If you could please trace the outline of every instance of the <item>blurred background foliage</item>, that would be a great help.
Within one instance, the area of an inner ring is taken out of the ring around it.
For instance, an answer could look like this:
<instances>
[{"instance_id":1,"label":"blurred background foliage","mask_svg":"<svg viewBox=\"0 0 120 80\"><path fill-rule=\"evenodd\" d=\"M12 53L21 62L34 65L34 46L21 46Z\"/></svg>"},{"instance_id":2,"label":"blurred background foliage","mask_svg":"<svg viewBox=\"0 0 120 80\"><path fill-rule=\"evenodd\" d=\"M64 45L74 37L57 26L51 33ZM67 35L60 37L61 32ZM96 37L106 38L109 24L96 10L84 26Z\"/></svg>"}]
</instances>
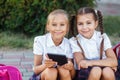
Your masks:
<instances>
[{"instance_id":1,"label":"blurred background foliage","mask_svg":"<svg viewBox=\"0 0 120 80\"><path fill-rule=\"evenodd\" d=\"M55 9L59 9L58 8L66 10L70 15L75 14L75 13L80 7L87 6L94 7L95 5L95 0L0 0L0 48L3 47L21 48L32 48L33 44L32 46L34 40L34 36L41 35L45 33L45 26L48 14ZM120 21L120 16L105 16L104 19L104 26L106 33L110 36L111 42L112 40L113 45L120 41L120 29L119 25Z\"/></svg>"},{"instance_id":2,"label":"blurred background foliage","mask_svg":"<svg viewBox=\"0 0 120 80\"><path fill-rule=\"evenodd\" d=\"M79 10L77 9L83 6L92 6L90 7L94 6L94 0L0 0L0 31L4 31L9 30L9 31L22 33L28 36L31 36L37 34L43 34L45 31L45 27L47 16L51 11L58 8L62 9L67 10L69 14L74 14L76 10Z\"/></svg>"}]
</instances>

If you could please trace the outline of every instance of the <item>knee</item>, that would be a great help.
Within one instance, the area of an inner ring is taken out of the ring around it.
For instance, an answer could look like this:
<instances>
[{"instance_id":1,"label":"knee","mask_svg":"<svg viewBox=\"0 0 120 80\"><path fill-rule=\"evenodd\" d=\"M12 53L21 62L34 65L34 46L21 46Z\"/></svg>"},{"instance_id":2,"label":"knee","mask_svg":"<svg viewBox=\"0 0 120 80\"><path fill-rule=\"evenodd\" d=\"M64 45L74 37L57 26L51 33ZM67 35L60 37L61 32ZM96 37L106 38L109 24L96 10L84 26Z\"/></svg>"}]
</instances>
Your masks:
<instances>
[{"instance_id":1,"label":"knee","mask_svg":"<svg viewBox=\"0 0 120 80\"><path fill-rule=\"evenodd\" d=\"M66 79L66 78L70 77L70 73L69 70L61 69L60 71L59 69L59 74L62 79Z\"/></svg>"},{"instance_id":2,"label":"knee","mask_svg":"<svg viewBox=\"0 0 120 80\"><path fill-rule=\"evenodd\" d=\"M62 77L63 75L63 79L64 78L70 77L70 73L67 69L67 71L64 71Z\"/></svg>"},{"instance_id":3,"label":"knee","mask_svg":"<svg viewBox=\"0 0 120 80\"><path fill-rule=\"evenodd\" d=\"M97 75L101 75L102 69L99 67L93 67L90 73L94 75L94 74Z\"/></svg>"},{"instance_id":4,"label":"knee","mask_svg":"<svg viewBox=\"0 0 120 80\"><path fill-rule=\"evenodd\" d=\"M101 77L102 69L99 67L93 67L90 72L90 75L94 80L100 78Z\"/></svg>"},{"instance_id":5,"label":"knee","mask_svg":"<svg viewBox=\"0 0 120 80\"><path fill-rule=\"evenodd\" d=\"M57 70L54 68L47 68L44 73L45 79L46 80L56 80L57 78Z\"/></svg>"},{"instance_id":6,"label":"knee","mask_svg":"<svg viewBox=\"0 0 120 80\"><path fill-rule=\"evenodd\" d=\"M102 75L105 79L110 80L114 80L115 79L114 70L113 72L112 68L108 67L105 67L103 70Z\"/></svg>"}]
</instances>

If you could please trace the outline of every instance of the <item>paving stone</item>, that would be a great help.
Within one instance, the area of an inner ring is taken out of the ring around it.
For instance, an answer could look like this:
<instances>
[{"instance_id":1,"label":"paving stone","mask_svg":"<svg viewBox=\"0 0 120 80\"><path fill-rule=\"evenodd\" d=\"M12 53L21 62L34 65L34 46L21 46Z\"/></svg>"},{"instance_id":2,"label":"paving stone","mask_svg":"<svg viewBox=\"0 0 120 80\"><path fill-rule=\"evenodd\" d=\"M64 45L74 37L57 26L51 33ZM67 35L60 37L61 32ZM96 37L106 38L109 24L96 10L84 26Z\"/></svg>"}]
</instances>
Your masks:
<instances>
[{"instance_id":1,"label":"paving stone","mask_svg":"<svg viewBox=\"0 0 120 80\"><path fill-rule=\"evenodd\" d=\"M17 54L19 55L15 54L17 55L14 54L13 56L13 52L12 54L3 54L3 58L6 58L17 59L19 58L20 59L25 57L22 55Z\"/></svg>"},{"instance_id":2,"label":"paving stone","mask_svg":"<svg viewBox=\"0 0 120 80\"><path fill-rule=\"evenodd\" d=\"M2 59L2 56L0 56L0 59Z\"/></svg>"},{"instance_id":3,"label":"paving stone","mask_svg":"<svg viewBox=\"0 0 120 80\"><path fill-rule=\"evenodd\" d=\"M25 69L20 68L18 69L23 73L28 71L24 68Z\"/></svg>"},{"instance_id":4,"label":"paving stone","mask_svg":"<svg viewBox=\"0 0 120 80\"><path fill-rule=\"evenodd\" d=\"M4 58L3 57L2 53L1 55L0 53L0 59Z\"/></svg>"},{"instance_id":5,"label":"paving stone","mask_svg":"<svg viewBox=\"0 0 120 80\"><path fill-rule=\"evenodd\" d=\"M21 65L32 65L34 63L32 62L24 61L26 62L21 62Z\"/></svg>"},{"instance_id":6,"label":"paving stone","mask_svg":"<svg viewBox=\"0 0 120 80\"><path fill-rule=\"evenodd\" d=\"M32 69L33 63L33 54L31 50L21 50L23 51L19 50L12 50L14 51L10 50L11 51L4 50L0 50L0 63L2 64L9 65L17 67L20 71L22 75L23 79L24 80L28 80L33 73Z\"/></svg>"},{"instance_id":7,"label":"paving stone","mask_svg":"<svg viewBox=\"0 0 120 80\"><path fill-rule=\"evenodd\" d=\"M22 60L20 59L16 58L18 59L11 58L7 59L9 58L4 58L0 60L2 62L20 62Z\"/></svg>"},{"instance_id":8,"label":"paving stone","mask_svg":"<svg viewBox=\"0 0 120 80\"><path fill-rule=\"evenodd\" d=\"M33 62L33 58L23 58L22 57L21 62L23 61L26 61Z\"/></svg>"},{"instance_id":9,"label":"paving stone","mask_svg":"<svg viewBox=\"0 0 120 80\"><path fill-rule=\"evenodd\" d=\"M30 77L23 77L23 80L29 80Z\"/></svg>"},{"instance_id":10,"label":"paving stone","mask_svg":"<svg viewBox=\"0 0 120 80\"><path fill-rule=\"evenodd\" d=\"M29 77L32 76L33 72L24 72L23 74L23 78L25 75L25 77Z\"/></svg>"},{"instance_id":11,"label":"paving stone","mask_svg":"<svg viewBox=\"0 0 120 80\"><path fill-rule=\"evenodd\" d=\"M28 79L32 76L33 72L32 68L33 64L33 56L34 56L32 52L32 50L30 53L26 52L20 52L16 53L18 52L13 52L11 51L10 53L6 51L7 52L4 52L0 53L0 63L3 63L7 65L11 65L17 67L20 71L22 75L23 80L30 80Z\"/></svg>"}]
</instances>

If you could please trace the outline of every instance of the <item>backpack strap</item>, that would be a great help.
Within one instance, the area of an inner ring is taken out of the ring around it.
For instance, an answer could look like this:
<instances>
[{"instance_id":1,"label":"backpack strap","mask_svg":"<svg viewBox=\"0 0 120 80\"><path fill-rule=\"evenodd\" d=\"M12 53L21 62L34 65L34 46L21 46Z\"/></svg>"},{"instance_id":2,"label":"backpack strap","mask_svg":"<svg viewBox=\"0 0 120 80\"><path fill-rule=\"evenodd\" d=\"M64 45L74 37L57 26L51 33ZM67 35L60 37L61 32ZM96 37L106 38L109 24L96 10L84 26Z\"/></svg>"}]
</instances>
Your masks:
<instances>
[{"instance_id":1,"label":"backpack strap","mask_svg":"<svg viewBox=\"0 0 120 80\"><path fill-rule=\"evenodd\" d=\"M118 48L116 48L116 50L117 58L120 59L120 44Z\"/></svg>"},{"instance_id":2,"label":"backpack strap","mask_svg":"<svg viewBox=\"0 0 120 80\"><path fill-rule=\"evenodd\" d=\"M120 42L113 47L113 51L114 51L117 58L120 58Z\"/></svg>"},{"instance_id":3,"label":"backpack strap","mask_svg":"<svg viewBox=\"0 0 120 80\"><path fill-rule=\"evenodd\" d=\"M0 66L5 66L5 64L0 64Z\"/></svg>"}]
</instances>

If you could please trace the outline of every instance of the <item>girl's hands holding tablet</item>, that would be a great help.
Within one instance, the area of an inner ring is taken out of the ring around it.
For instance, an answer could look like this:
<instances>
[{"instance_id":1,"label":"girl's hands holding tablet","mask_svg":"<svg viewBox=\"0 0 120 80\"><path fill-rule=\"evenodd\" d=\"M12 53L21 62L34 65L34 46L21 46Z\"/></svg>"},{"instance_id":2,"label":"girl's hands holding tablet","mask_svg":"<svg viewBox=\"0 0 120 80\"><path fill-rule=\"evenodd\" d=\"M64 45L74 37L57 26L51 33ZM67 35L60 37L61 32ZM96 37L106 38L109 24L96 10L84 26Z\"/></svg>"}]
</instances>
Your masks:
<instances>
[{"instance_id":1,"label":"girl's hands holding tablet","mask_svg":"<svg viewBox=\"0 0 120 80\"><path fill-rule=\"evenodd\" d=\"M49 59L49 58L46 54L46 60L45 58L44 65L48 68L53 67L58 64L56 63L58 62L56 62L51 59Z\"/></svg>"},{"instance_id":2,"label":"girl's hands holding tablet","mask_svg":"<svg viewBox=\"0 0 120 80\"><path fill-rule=\"evenodd\" d=\"M60 66L61 66L67 63L67 59L65 55L62 55L49 53L46 55L50 58L48 59L51 59L56 62L57 62L57 65Z\"/></svg>"}]
</instances>

